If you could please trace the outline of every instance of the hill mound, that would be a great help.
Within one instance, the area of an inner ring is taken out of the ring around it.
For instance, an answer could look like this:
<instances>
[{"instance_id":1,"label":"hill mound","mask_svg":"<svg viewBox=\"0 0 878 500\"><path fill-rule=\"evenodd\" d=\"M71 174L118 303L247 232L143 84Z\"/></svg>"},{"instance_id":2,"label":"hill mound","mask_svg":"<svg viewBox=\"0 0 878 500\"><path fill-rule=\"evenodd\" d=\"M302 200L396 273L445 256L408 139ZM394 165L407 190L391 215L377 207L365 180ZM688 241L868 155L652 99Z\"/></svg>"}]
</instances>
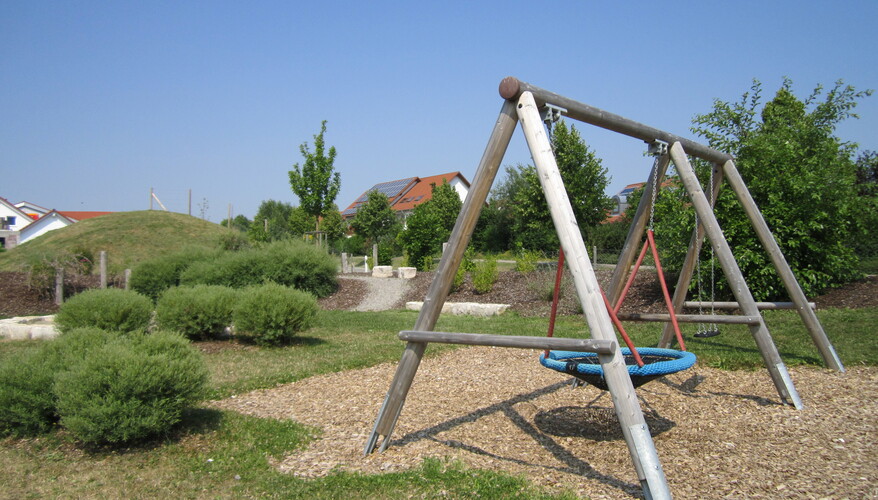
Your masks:
<instances>
[{"instance_id":1,"label":"hill mound","mask_svg":"<svg viewBox=\"0 0 878 500\"><path fill-rule=\"evenodd\" d=\"M136 211L114 213L81 221L70 226L47 233L13 249L0 254L0 271L20 271L26 264L46 260L51 260L56 256L82 253L97 258L101 251L108 251L108 266L111 273L119 273L126 268L130 268L143 260L172 252L184 247L200 246L214 248L222 239L234 235L234 231L210 222L189 215L160 211Z\"/></svg>"}]
</instances>

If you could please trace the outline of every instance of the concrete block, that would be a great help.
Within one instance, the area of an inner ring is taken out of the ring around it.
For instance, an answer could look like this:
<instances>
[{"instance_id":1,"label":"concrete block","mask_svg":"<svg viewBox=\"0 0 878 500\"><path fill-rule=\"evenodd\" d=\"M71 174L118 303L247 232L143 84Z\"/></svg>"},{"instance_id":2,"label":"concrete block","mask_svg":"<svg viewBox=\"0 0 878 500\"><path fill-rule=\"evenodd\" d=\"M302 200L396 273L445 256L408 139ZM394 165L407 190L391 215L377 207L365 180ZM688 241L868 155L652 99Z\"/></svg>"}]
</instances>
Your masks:
<instances>
[{"instance_id":1,"label":"concrete block","mask_svg":"<svg viewBox=\"0 0 878 500\"><path fill-rule=\"evenodd\" d=\"M393 276L393 270L392 266L374 266L372 272L372 277L381 278L389 278Z\"/></svg>"},{"instance_id":2,"label":"concrete block","mask_svg":"<svg viewBox=\"0 0 878 500\"><path fill-rule=\"evenodd\" d=\"M398 270L398 277L402 279L411 279L415 277L417 273L417 268L413 267L399 267Z\"/></svg>"}]
</instances>

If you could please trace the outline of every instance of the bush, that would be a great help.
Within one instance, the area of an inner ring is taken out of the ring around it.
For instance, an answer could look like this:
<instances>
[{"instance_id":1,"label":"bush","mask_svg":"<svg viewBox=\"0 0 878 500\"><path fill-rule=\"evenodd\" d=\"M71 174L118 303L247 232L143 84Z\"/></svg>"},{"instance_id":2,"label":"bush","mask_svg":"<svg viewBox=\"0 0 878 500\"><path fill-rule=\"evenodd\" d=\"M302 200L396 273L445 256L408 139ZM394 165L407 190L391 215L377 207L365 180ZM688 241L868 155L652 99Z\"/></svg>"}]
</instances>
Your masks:
<instances>
[{"instance_id":1,"label":"bush","mask_svg":"<svg viewBox=\"0 0 878 500\"><path fill-rule=\"evenodd\" d=\"M276 284L266 284L266 285L250 287L242 292L234 313L235 334L251 338L259 345L277 345L290 340L298 332L310 327L317 311L316 300L311 294Z\"/></svg>"},{"instance_id":2,"label":"bush","mask_svg":"<svg viewBox=\"0 0 878 500\"><path fill-rule=\"evenodd\" d=\"M47 432L55 421L55 401L51 390L55 373L48 367L42 352L33 350L21 358L9 361L0 366L0 436L30 436Z\"/></svg>"},{"instance_id":3,"label":"bush","mask_svg":"<svg viewBox=\"0 0 878 500\"><path fill-rule=\"evenodd\" d=\"M42 344L39 349L31 352L19 359L11 360L0 367L0 435L13 435L18 436L35 435L49 431L57 421L56 400L53 390L55 376L73 364L83 361L90 350L101 346L115 339L119 335L93 328L73 330L62 335L56 340Z\"/></svg>"},{"instance_id":4,"label":"bush","mask_svg":"<svg viewBox=\"0 0 878 500\"><path fill-rule=\"evenodd\" d=\"M517 257L515 270L524 273L529 273L535 271L537 266L538 261L541 256L541 252L529 250L522 250Z\"/></svg>"},{"instance_id":5,"label":"bush","mask_svg":"<svg viewBox=\"0 0 878 500\"><path fill-rule=\"evenodd\" d=\"M90 351L85 359L56 376L54 390L61 424L82 442L89 444L129 444L163 434L180 422L183 410L200 399L204 393L208 373L201 355L180 334L159 332L151 335L144 334L122 337Z\"/></svg>"},{"instance_id":6,"label":"bush","mask_svg":"<svg viewBox=\"0 0 878 500\"><path fill-rule=\"evenodd\" d=\"M215 258L219 255L217 252L201 248L192 248L142 262L132 270L131 281L131 288L136 291L156 301L165 290L180 284L180 275L193 263Z\"/></svg>"},{"instance_id":7,"label":"bush","mask_svg":"<svg viewBox=\"0 0 878 500\"><path fill-rule=\"evenodd\" d=\"M94 327L111 331L128 332L147 329L153 307L152 302L146 297L136 292L119 289L91 289L76 295L62 305L55 319L56 324L61 332L66 332L75 328L86 327Z\"/></svg>"},{"instance_id":8,"label":"bush","mask_svg":"<svg viewBox=\"0 0 878 500\"><path fill-rule=\"evenodd\" d=\"M191 339L215 338L220 336L226 327L231 325L233 312L237 295L235 290L227 287L211 285L198 285L190 287L175 287L164 292L158 301L156 308L156 319L160 328L179 332Z\"/></svg>"},{"instance_id":9,"label":"bush","mask_svg":"<svg viewBox=\"0 0 878 500\"><path fill-rule=\"evenodd\" d=\"M473 285L476 293L482 294L490 292L498 277L497 263L496 258L491 257L477 263L475 269L472 274Z\"/></svg>"},{"instance_id":10,"label":"bush","mask_svg":"<svg viewBox=\"0 0 878 500\"><path fill-rule=\"evenodd\" d=\"M337 286L336 278L337 264L325 251L299 241L279 241L265 245L260 248L225 254L213 261L195 263L181 274L180 282L185 285L206 284L228 286L234 288L239 288L271 282L292 287L309 292L319 297L327 296L336 290Z\"/></svg>"}]
</instances>

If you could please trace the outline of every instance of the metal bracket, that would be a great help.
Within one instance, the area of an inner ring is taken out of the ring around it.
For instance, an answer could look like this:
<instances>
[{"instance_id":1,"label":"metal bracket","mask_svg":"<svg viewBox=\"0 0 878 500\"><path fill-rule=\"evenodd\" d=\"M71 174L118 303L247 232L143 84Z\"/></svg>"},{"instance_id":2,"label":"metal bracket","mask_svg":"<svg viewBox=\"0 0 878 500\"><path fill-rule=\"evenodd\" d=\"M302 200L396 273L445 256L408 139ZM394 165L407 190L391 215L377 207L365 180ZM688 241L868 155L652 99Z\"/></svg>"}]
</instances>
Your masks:
<instances>
[{"instance_id":1,"label":"metal bracket","mask_svg":"<svg viewBox=\"0 0 878 500\"><path fill-rule=\"evenodd\" d=\"M667 142L656 139L652 142L648 143L648 147L647 154L651 156L659 156L668 154L668 146L669 146Z\"/></svg>"},{"instance_id":2,"label":"metal bracket","mask_svg":"<svg viewBox=\"0 0 878 500\"><path fill-rule=\"evenodd\" d=\"M563 108L548 103L547 102L541 111L541 117L542 121L548 125L558 121L561 118L562 114L567 113L567 109Z\"/></svg>"}]
</instances>

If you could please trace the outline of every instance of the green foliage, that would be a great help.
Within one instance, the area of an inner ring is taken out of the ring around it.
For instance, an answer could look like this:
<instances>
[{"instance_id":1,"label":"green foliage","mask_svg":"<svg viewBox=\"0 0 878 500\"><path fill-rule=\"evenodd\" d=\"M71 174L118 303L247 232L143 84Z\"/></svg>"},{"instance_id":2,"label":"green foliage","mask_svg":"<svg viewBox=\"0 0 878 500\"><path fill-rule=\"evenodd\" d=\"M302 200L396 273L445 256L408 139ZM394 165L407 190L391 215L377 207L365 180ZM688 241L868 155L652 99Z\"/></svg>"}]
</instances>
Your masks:
<instances>
[{"instance_id":1,"label":"green foliage","mask_svg":"<svg viewBox=\"0 0 878 500\"><path fill-rule=\"evenodd\" d=\"M515 200L518 192L526 186L526 181L522 174L524 168L520 165L516 167L505 167L506 177L493 188L487 205L482 210L472 237L472 244L478 251L496 253L503 252L514 248L514 236L513 229Z\"/></svg>"},{"instance_id":2,"label":"green foliage","mask_svg":"<svg viewBox=\"0 0 878 500\"><path fill-rule=\"evenodd\" d=\"M230 229L234 229L240 232L247 233L251 227L252 223L246 216L242 215L237 215L232 219L230 224L229 219L223 219L219 225L222 226L229 227Z\"/></svg>"},{"instance_id":3,"label":"green foliage","mask_svg":"<svg viewBox=\"0 0 878 500\"><path fill-rule=\"evenodd\" d=\"M433 186L432 199L415 207L411 216L406 220L407 228L399 234L400 243L409 257L409 261L415 263L420 270L424 271L425 257L441 253L442 244L448 240L462 206L460 198L455 189L446 182L439 186Z\"/></svg>"},{"instance_id":4,"label":"green foliage","mask_svg":"<svg viewBox=\"0 0 878 500\"><path fill-rule=\"evenodd\" d=\"M85 359L57 375L54 388L61 425L67 429L79 440L87 444L116 445L133 443L164 434L180 421L184 409L202 398L207 380L207 370L201 355L181 335L164 332L159 332L149 335L136 335L118 338L90 351Z\"/></svg>"},{"instance_id":5,"label":"green foliage","mask_svg":"<svg viewBox=\"0 0 878 500\"><path fill-rule=\"evenodd\" d=\"M358 235L362 235L368 244L378 241L381 237L392 236L399 232L401 227L390 205L387 195L377 191L370 191L368 195L367 201L359 207L350 225Z\"/></svg>"},{"instance_id":6,"label":"green foliage","mask_svg":"<svg viewBox=\"0 0 878 500\"><path fill-rule=\"evenodd\" d=\"M273 200L266 200L261 203L256 215L249 229L249 236L253 241L262 242L267 242L280 240L288 238L293 234L290 224L294 209L291 204L284 202Z\"/></svg>"},{"instance_id":7,"label":"green foliage","mask_svg":"<svg viewBox=\"0 0 878 500\"><path fill-rule=\"evenodd\" d=\"M55 411L55 401L51 390L54 379L54 367L46 364L46 357L42 351L29 351L22 357L7 361L0 365L0 436L31 436L49 431L56 420Z\"/></svg>"},{"instance_id":8,"label":"green foliage","mask_svg":"<svg viewBox=\"0 0 878 500\"><path fill-rule=\"evenodd\" d=\"M567 128L564 122L559 122L552 133L552 144L558 166L580 230L585 234L593 227L603 222L612 206L612 200L604 193L608 184L607 169L603 167L600 159L590 150L574 127ZM519 166L521 183L515 190L512 229L516 247L553 253L560 245L535 167L529 166Z\"/></svg>"},{"instance_id":9,"label":"green foliage","mask_svg":"<svg viewBox=\"0 0 878 500\"><path fill-rule=\"evenodd\" d=\"M234 320L236 335L253 339L258 345L279 345L290 341L296 333L310 327L317 312L316 300L311 294L276 284L267 284L248 288L242 291L234 313Z\"/></svg>"},{"instance_id":10,"label":"green foliage","mask_svg":"<svg viewBox=\"0 0 878 500\"><path fill-rule=\"evenodd\" d=\"M319 217L325 214L335 199L340 188L340 173L334 173L334 163L337 153L335 147L330 147L326 152L324 137L327 122L324 120L321 124L321 130L314 138L314 153L310 151L307 142L300 145L300 151L305 160L304 164L300 167L298 163L293 166L293 170L289 171L289 180L292 191L298 196L301 206L306 213L317 220L316 228L320 230Z\"/></svg>"},{"instance_id":11,"label":"green foliage","mask_svg":"<svg viewBox=\"0 0 878 500\"><path fill-rule=\"evenodd\" d=\"M217 285L239 288L270 282L292 287L312 293L321 298L334 292L337 287L336 278L336 262L323 250L299 241L294 240L274 242L261 247L222 255L214 260L195 263L182 274L180 280L181 284L190 285L200 284Z\"/></svg>"},{"instance_id":12,"label":"green foliage","mask_svg":"<svg viewBox=\"0 0 878 500\"><path fill-rule=\"evenodd\" d=\"M850 239L850 244L861 261L861 269L874 269L874 262L878 256L878 153L871 151L863 151L856 160L856 185L858 198L854 210L855 214L853 218L855 226Z\"/></svg>"},{"instance_id":13,"label":"green foliage","mask_svg":"<svg viewBox=\"0 0 878 500\"><path fill-rule=\"evenodd\" d=\"M115 340L120 334L94 328L79 328L63 334L53 341L41 344L39 348L27 352L22 356L6 360L0 367L0 435L35 435L49 431L57 421L56 398L53 392L53 387L56 375L85 359L92 350Z\"/></svg>"},{"instance_id":14,"label":"green foliage","mask_svg":"<svg viewBox=\"0 0 878 500\"><path fill-rule=\"evenodd\" d=\"M189 287L178 287L172 288L163 293L156 306L156 319L160 328L178 332L193 340L208 338L216 338L222 335L225 328L232 324L232 318L237 296L237 291L228 287L212 285L196 285Z\"/></svg>"},{"instance_id":15,"label":"green foliage","mask_svg":"<svg viewBox=\"0 0 878 500\"><path fill-rule=\"evenodd\" d=\"M148 326L153 307L152 301L145 296L133 291L118 289L91 289L78 294L62 304L55 319L55 323L61 332L67 332L75 328L92 327L113 331L122 332L145 331Z\"/></svg>"},{"instance_id":16,"label":"green foliage","mask_svg":"<svg viewBox=\"0 0 878 500\"><path fill-rule=\"evenodd\" d=\"M132 289L150 298L154 301L166 290L180 284L180 276L189 266L196 262L215 258L219 255L217 251L198 247L190 247L177 252L147 260L142 262L132 270L130 285Z\"/></svg>"},{"instance_id":17,"label":"green foliage","mask_svg":"<svg viewBox=\"0 0 878 500\"><path fill-rule=\"evenodd\" d=\"M338 247L338 243L345 239L347 231L347 224L344 220L338 208L335 204L331 204L329 208L323 217L321 224L321 230L325 232L327 239L333 247Z\"/></svg>"},{"instance_id":18,"label":"green foliage","mask_svg":"<svg viewBox=\"0 0 878 500\"><path fill-rule=\"evenodd\" d=\"M529 273L535 271L539 260L542 256L541 252L529 250L522 250L517 254L515 270L524 273Z\"/></svg>"},{"instance_id":19,"label":"green foliage","mask_svg":"<svg viewBox=\"0 0 878 500\"><path fill-rule=\"evenodd\" d=\"M823 88L818 87L803 102L793 95L791 81L785 80L773 99L761 107L761 84L757 81L738 103L715 102L711 113L695 117L693 131L707 138L712 147L736 156L736 165L806 294L813 295L830 286L856 278L856 259L848 243L856 228L855 217L857 213L856 173L852 157L855 145L844 142L833 135L836 127L844 119L857 116L851 112L859 100L872 92L859 92L839 81L819 103ZM785 295L782 284L732 192L726 189L718 199L716 211L720 224L750 287L757 299L782 299ZM682 221L672 215L682 213L685 199L676 195L676 202L668 202L666 215L671 215L670 221L658 217L656 233L670 240L665 248L676 246L678 255L684 251L690 237L693 220ZM705 179L705 166L699 168L700 179ZM669 258L669 264L680 262Z\"/></svg>"},{"instance_id":20,"label":"green foliage","mask_svg":"<svg viewBox=\"0 0 878 500\"><path fill-rule=\"evenodd\" d=\"M477 294L483 294L491 291L498 277L497 259L492 256L476 263L475 268L472 273L473 286Z\"/></svg>"}]
</instances>

